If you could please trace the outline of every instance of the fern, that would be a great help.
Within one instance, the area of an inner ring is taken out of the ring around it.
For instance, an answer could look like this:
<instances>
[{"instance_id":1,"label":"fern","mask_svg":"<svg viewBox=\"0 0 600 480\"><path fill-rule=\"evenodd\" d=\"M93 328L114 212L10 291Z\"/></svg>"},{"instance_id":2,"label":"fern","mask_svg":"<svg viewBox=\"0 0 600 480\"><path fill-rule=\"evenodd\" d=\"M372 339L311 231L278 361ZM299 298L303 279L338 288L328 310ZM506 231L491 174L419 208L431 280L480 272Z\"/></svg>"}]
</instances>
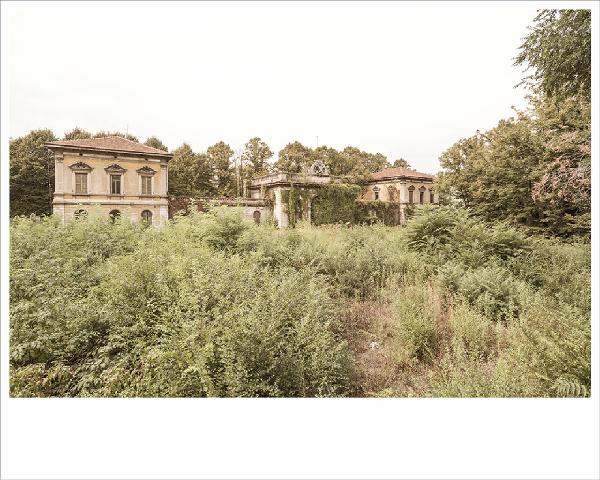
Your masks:
<instances>
[{"instance_id":1,"label":"fern","mask_svg":"<svg viewBox=\"0 0 600 480\"><path fill-rule=\"evenodd\" d=\"M580 383L576 380L563 377L560 377L555 381L553 386L553 390L556 391L557 396L564 397L588 397L590 394L588 387Z\"/></svg>"}]
</instances>

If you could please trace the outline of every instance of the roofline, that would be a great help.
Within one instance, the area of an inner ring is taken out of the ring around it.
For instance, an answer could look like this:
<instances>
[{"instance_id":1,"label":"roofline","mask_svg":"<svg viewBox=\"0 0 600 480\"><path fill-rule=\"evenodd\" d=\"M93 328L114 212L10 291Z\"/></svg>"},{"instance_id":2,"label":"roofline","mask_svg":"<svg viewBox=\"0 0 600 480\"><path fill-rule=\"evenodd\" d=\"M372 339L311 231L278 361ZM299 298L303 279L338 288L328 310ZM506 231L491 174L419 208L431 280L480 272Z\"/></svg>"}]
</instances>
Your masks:
<instances>
[{"instance_id":1,"label":"roofline","mask_svg":"<svg viewBox=\"0 0 600 480\"><path fill-rule=\"evenodd\" d=\"M128 155L141 156L151 156L155 157L164 158L168 160L172 159L173 155L167 152L162 153L139 152L127 150L113 149L93 147L88 147L68 145L57 143L51 142L47 142L43 145L49 149L60 149L72 151L90 151L99 152L116 153Z\"/></svg>"},{"instance_id":2,"label":"roofline","mask_svg":"<svg viewBox=\"0 0 600 480\"><path fill-rule=\"evenodd\" d=\"M399 179L414 180L429 180L433 181L435 178L435 176L423 175L419 176L397 175L388 176L375 179L371 178L367 180L367 183L375 183L380 181L389 180Z\"/></svg>"}]
</instances>

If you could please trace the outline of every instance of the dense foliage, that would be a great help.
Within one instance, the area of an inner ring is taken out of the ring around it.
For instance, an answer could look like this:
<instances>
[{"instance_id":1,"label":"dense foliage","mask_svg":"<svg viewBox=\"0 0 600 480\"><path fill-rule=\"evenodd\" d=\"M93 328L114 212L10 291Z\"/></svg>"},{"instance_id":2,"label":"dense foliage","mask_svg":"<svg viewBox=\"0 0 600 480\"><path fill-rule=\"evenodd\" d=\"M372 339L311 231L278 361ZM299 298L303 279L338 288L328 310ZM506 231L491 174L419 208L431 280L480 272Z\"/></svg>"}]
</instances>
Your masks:
<instances>
[{"instance_id":1,"label":"dense foliage","mask_svg":"<svg viewBox=\"0 0 600 480\"><path fill-rule=\"evenodd\" d=\"M319 188L312 201L312 222L317 225L338 224L347 224L360 225L381 222L387 225L395 226L401 224L401 217L400 204L380 201L365 201L358 199L361 189L360 185L339 183L341 184L330 184Z\"/></svg>"},{"instance_id":2,"label":"dense foliage","mask_svg":"<svg viewBox=\"0 0 600 480\"><path fill-rule=\"evenodd\" d=\"M10 215L50 214L54 189L54 158L50 151L44 146L44 142L55 141L55 137L51 130L32 130L28 135L10 140L9 147L10 163L9 172Z\"/></svg>"},{"instance_id":3,"label":"dense foliage","mask_svg":"<svg viewBox=\"0 0 600 480\"><path fill-rule=\"evenodd\" d=\"M325 146L320 146L314 149L305 146L296 141L286 145L279 153L275 168L280 171L295 173L305 172L316 160L321 160L328 168L331 175L343 177L357 182L363 179L369 174L390 166L385 155L378 153L374 154L362 151L356 147L348 146L341 151Z\"/></svg>"},{"instance_id":4,"label":"dense foliage","mask_svg":"<svg viewBox=\"0 0 600 480\"><path fill-rule=\"evenodd\" d=\"M482 223L465 210L454 208L418 208L405 229L380 225L313 227L299 222L296 229L280 230L248 221L234 208L220 207L203 214L180 215L164 229L147 229L123 219L113 223L94 215L62 225L53 218L16 218L11 223L10 328L11 394L17 396L305 396L376 395L525 396L590 395L590 248L586 243L566 243L528 235L507 225Z\"/></svg>"},{"instance_id":5,"label":"dense foliage","mask_svg":"<svg viewBox=\"0 0 600 480\"><path fill-rule=\"evenodd\" d=\"M534 25L522 45L516 62L532 70L522 81L531 88L530 105L525 111L516 112L515 117L500 121L495 128L457 142L442 154L439 161L444 171L439 175L438 186L442 194L450 194L487 220L506 220L529 227L533 231L558 236L589 235L591 215L591 10L543 10L537 15Z\"/></svg>"}]
</instances>

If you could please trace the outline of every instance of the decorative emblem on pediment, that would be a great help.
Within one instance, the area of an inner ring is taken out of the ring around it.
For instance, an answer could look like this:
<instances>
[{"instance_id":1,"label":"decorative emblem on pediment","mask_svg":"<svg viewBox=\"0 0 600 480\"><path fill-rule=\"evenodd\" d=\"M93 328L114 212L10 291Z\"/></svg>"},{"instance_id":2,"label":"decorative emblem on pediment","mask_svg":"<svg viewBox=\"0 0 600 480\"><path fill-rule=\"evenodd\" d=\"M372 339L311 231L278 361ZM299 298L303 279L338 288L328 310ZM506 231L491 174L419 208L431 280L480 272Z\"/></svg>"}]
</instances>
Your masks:
<instances>
[{"instance_id":1,"label":"decorative emblem on pediment","mask_svg":"<svg viewBox=\"0 0 600 480\"><path fill-rule=\"evenodd\" d=\"M143 167L136 170L136 171L138 174L147 175L153 175L157 172L155 170L150 167L146 166L143 166Z\"/></svg>"},{"instance_id":2,"label":"decorative emblem on pediment","mask_svg":"<svg viewBox=\"0 0 600 480\"><path fill-rule=\"evenodd\" d=\"M322 176L329 176L329 170L322 160L318 159L312 164L312 165L309 170L309 175Z\"/></svg>"},{"instance_id":3,"label":"decorative emblem on pediment","mask_svg":"<svg viewBox=\"0 0 600 480\"><path fill-rule=\"evenodd\" d=\"M122 173L126 172L126 169L115 163L116 164L112 164L105 168L105 171L108 173Z\"/></svg>"},{"instance_id":4,"label":"decorative emblem on pediment","mask_svg":"<svg viewBox=\"0 0 600 480\"><path fill-rule=\"evenodd\" d=\"M74 171L81 171L88 172L92 170L92 167L87 164L83 162L77 162L77 163L70 165L69 168Z\"/></svg>"}]
</instances>

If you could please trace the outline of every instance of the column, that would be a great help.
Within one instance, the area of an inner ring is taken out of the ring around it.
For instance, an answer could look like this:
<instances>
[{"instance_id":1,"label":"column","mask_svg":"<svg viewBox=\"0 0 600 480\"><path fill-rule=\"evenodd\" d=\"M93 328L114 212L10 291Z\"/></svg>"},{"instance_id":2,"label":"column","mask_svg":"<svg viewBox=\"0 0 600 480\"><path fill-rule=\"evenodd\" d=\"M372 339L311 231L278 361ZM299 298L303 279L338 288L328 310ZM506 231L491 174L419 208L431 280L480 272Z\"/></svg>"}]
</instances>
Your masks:
<instances>
[{"instance_id":1,"label":"column","mask_svg":"<svg viewBox=\"0 0 600 480\"><path fill-rule=\"evenodd\" d=\"M284 206L282 200L282 189L278 187L274 189L275 201L274 200L273 214L274 218L277 222L278 228L286 228L288 225L288 216L284 209Z\"/></svg>"}]
</instances>

